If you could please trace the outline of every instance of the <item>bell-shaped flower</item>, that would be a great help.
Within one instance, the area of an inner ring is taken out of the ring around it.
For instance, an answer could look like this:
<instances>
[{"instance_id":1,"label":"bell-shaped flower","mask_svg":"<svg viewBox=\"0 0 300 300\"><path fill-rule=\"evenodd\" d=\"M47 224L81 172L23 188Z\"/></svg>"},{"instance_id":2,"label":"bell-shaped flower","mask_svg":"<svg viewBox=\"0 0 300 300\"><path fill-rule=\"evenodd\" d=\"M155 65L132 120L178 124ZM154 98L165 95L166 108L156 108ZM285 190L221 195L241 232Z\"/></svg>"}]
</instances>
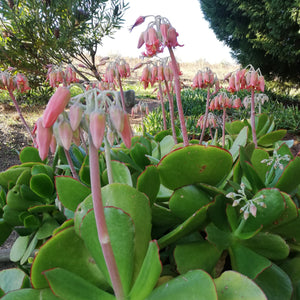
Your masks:
<instances>
[{"instance_id":1,"label":"bell-shaped flower","mask_svg":"<svg viewBox=\"0 0 300 300\"><path fill-rule=\"evenodd\" d=\"M237 97L235 98L234 99L232 104L232 108L237 109L239 109L240 108L242 104L241 103L241 99Z\"/></svg>"},{"instance_id":2,"label":"bell-shaped flower","mask_svg":"<svg viewBox=\"0 0 300 300\"><path fill-rule=\"evenodd\" d=\"M22 93L28 91L26 90L30 90L29 84L28 83L28 79L25 77L26 76L20 73L19 72L16 76L17 87L18 91Z\"/></svg>"},{"instance_id":3,"label":"bell-shaped flower","mask_svg":"<svg viewBox=\"0 0 300 300\"><path fill-rule=\"evenodd\" d=\"M58 87L56 91L50 99L45 110L43 114L43 126L47 128L52 126L54 124L58 117L64 110L70 99L71 95L69 89L65 87Z\"/></svg>"},{"instance_id":4,"label":"bell-shaped flower","mask_svg":"<svg viewBox=\"0 0 300 300\"><path fill-rule=\"evenodd\" d=\"M148 65L146 65L143 70L142 73L140 80L143 84L145 90L149 85L149 83L151 79L151 75Z\"/></svg>"},{"instance_id":5,"label":"bell-shaped flower","mask_svg":"<svg viewBox=\"0 0 300 300\"><path fill-rule=\"evenodd\" d=\"M69 150L70 149L73 137L73 132L70 125L68 121L62 120L58 125L58 129L59 137L63 147L67 150Z\"/></svg>"},{"instance_id":6,"label":"bell-shaped flower","mask_svg":"<svg viewBox=\"0 0 300 300\"><path fill-rule=\"evenodd\" d=\"M75 103L70 107L69 114L70 124L73 131L74 131L78 128L80 123L82 119L83 113L83 109L80 105Z\"/></svg>"},{"instance_id":7,"label":"bell-shaped flower","mask_svg":"<svg viewBox=\"0 0 300 300\"><path fill-rule=\"evenodd\" d=\"M124 114L124 119L123 130L119 132L120 135L126 147L129 148L131 147L132 132L129 120L129 117L127 113Z\"/></svg>"},{"instance_id":8,"label":"bell-shaped flower","mask_svg":"<svg viewBox=\"0 0 300 300\"><path fill-rule=\"evenodd\" d=\"M44 161L47 157L49 152L49 148L52 140L52 129L50 128L45 128L43 125L42 117L37 120L36 127L36 142L39 153L40 158Z\"/></svg>"},{"instance_id":9,"label":"bell-shaped flower","mask_svg":"<svg viewBox=\"0 0 300 300\"><path fill-rule=\"evenodd\" d=\"M105 132L106 123L105 114L101 112L100 112L95 111L90 114L90 124L89 126L90 132L94 146L99 149L101 146Z\"/></svg>"},{"instance_id":10,"label":"bell-shaped flower","mask_svg":"<svg viewBox=\"0 0 300 300\"><path fill-rule=\"evenodd\" d=\"M229 85L227 89L229 92L233 93L237 90L236 87L236 79L234 75L231 75L229 78Z\"/></svg>"}]
</instances>

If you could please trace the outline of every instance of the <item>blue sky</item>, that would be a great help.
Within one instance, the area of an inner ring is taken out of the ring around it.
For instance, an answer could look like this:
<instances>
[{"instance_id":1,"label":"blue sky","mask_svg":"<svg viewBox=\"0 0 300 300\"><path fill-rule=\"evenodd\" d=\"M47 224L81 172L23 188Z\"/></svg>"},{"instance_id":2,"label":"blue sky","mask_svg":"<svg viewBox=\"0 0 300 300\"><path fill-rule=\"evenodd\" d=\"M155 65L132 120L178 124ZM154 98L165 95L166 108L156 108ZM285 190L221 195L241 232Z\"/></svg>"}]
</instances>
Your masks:
<instances>
[{"instance_id":1,"label":"blue sky","mask_svg":"<svg viewBox=\"0 0 300 300\"><path fill-rule=\"evenodd\" d=\"M167 18L176 29L179 34L178 41L180 44L184 44L184 47L177 47L175 51L176 58L183 62L192 62L201 59L205 59L210 63L218 63L223 61L234 62L230 55L230 49L217 39L214 33L209 27L209 23L204 20L202 12L198 0L129 0L129 8L125 13L124 17L125 21L124 27L114 35L114 39L106 38L103 41L103 48L99 48L99 55L103 56L115 54L123 56L135 57L139 57L144 49L137 49L137 44L140 33L145 30L147 23L147 18L145 23L137 27L130 33L128 29L135 21L139 16L148 15L160 15ZM186 5L181 4L186 3Z\"/></svg>"}]
</instances>

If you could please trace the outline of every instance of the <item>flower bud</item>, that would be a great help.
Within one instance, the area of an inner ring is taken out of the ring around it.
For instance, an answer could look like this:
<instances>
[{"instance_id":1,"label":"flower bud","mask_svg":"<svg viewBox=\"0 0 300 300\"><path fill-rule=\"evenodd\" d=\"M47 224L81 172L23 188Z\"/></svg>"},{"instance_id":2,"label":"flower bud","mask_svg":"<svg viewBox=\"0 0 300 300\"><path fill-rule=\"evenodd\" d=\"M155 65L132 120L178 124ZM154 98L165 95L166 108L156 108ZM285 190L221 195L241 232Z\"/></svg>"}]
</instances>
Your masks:
<instances>
[{"instance_id":1,"label":"flower bud","mask_svg":"<svg viewBox=\"0 0 300 300\"><path fill-rule=\"evenodd\" d=\"M91 137L92 137L93 145L94 143L95 147L99 149L101 146L103 139L105 131L106 120L105 119L105 114L98 112L95 111L90 114L90 125L89 125Z\"/></svg>"},{"instance_id":2,"label":"flower bud","mask_svg":"<svg viewBox=\"0 0 300 300\"><path fill-rule=\"evenodd\" d=\"M50 99L45 110L43 114L43 126L46 128L50 127L54 124L58 117L64 110L70 99L71 95L69 89L65 87L59 87Z\"/></svg>"},{"instance_id":3,"label":"flower bud","mask_svg":"<svg viewBox=\"0 0 300 300\"><path fill-rule=\"evenodd\" d=\"M42 118L39 118L36 124L36 141L39 153L41 159L44 160L47 158L49 152L49 148L51 143L52 137L52 132L51 128L45 128L43 125L43 123Z\"/></svg>"},{"instance_id":4,"label":"flower bud","mask_svg":"<svg viewBox=\"0 0 300 300\"><path fill-rule=\"evenodd\" d=\"M69 114L70 124L73 131L75 131L78 127L81 121L83 113L83 111L82 107L78 104L73 104L70 108Z\"/></svg>"},{"instance_id":5,"label":"flower bud","mask_svg":"<svg viewBox=\"0 0 300 300\"><path fill-rule=\"evenodd\" d=\"M59 137L63 147L67 150L69 150L70 149L73 137L73 132L69 123L68 122L63 120L63 121L59 123L58 128Z\"/></svg>"}]
</instances>

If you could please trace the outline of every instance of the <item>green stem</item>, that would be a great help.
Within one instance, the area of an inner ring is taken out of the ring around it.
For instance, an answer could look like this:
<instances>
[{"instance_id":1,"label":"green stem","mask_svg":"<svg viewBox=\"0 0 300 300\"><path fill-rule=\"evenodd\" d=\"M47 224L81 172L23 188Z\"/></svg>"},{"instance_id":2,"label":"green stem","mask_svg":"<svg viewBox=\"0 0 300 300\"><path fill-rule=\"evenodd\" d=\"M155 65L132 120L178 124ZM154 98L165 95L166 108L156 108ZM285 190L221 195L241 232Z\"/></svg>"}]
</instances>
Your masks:
<instances>
[{"instance_id":1,"label":"green stem","mask_svg":"<svg viewBox=\"0 0 300 300\"><path fill-rule=\"evenodd\" d=\"M181 99L181 88L180 81L179 72L176 59L173 51L171 47L169 46L168 45L169 54L170 52L171 61L174 73L174 85L176 97L178 111L181 128L183 139L183 144L184 146L188 146L189 144L187 132L185 122L184 116Z\"/></svg>"},{"instance_id":2,"label":"green stem","mask_svg":"<svg viewBox=\"0 0 300 300\"><path fill-rule=\"evenodd\" d=\"M251 91L251 119L252 135L253 141L256 148L257 148L257 141L255 125L255 109L254 92L254 88L252 88Z\"/></svg>"},{"instance_id":3,"label":"green stem","mask_svg":"<svg viewBox=\"0 0 300 300\"><path fill-rule=\"evenodd\" d=\"M106 137L104 137L105 147L105 155L107 170L108 180L109 184L113 183L113 177L111 161L110 149L110 145Z\"/></svg>"},{"instance_id":4,"label":"green stem","mask_svg":"<svg viewBox=\"0 0 300 300\"><path fill-rule=\"evenodd\" d=\"M90 136L89 139L89 157L90 171L91 185L93 204L96 223L98 235L99 242L100 242L103 254L114 291L117 300L125 299L122 285L119 272L117 266L116 262L112 248L110 239L105 218L104 209L103 205L101 192L100 173L98 157L98 150L94 145Z\"/></svg>"},{"instance_id":5,"label":"green stem","mask_svg":"<svg viewBox=\"0 0 300 300\"><path fill-rule=\"evenodd\" d=\"M206 126L206 122L208 115L209 108L210 92L210 87L207 87L207 93L206 108L204 117L203 122L204 125L202 130L199 142L200 146L202 144L204 137L204 135L206 127L205 124Z\"/></svg>"},{"instance_id":6,"label":"green stem","mask_svg":"<svg viewBox=\"0 0 300 300\"><path fill-rule=\"evenodd\" d=\"M176 144L178 143L177 140L177 138L175 126L174 109L173 97L171 96L167 81L165 79L164 81L166 90L169 103L170 116L171 122L172 134L175 145Z\"/></svg>"},{"instance_id":7,"label":"green stem","mask_svg":"<svg viewBox=\"0 0 300 300\"><path fill-rule=\"evenodd\" d=\"M164 130L167 130L166 115L164 104L163 97L163 95L162 88L160 80L158 84L159 85L159 89L160 97L161 105L163 117Z\"/></svg>"},{"instance_id":8,"label":"green stem","mask_svg":"<svg viewBox=\"0 0 300 300\"><path fill-rule=\"evenodd\" d=\"M246 221L243 217L238 227L234 232L235 237L236 236L240 236L239 235L243 229L245 224L246 224Z\"/></svg>"}]
</instances>

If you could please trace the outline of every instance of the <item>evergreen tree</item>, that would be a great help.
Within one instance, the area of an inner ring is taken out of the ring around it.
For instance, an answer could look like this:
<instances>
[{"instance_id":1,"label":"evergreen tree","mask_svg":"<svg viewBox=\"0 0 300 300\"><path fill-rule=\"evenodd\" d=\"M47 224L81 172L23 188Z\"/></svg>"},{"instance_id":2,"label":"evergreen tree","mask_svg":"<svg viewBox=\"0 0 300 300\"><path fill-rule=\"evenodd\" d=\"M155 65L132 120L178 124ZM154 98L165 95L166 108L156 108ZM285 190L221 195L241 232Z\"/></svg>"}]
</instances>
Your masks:
<instances>
[{"instance_id":1,"label":"evergreen tree","mask_svg":"<svg viewBox=\"0 0 300 300\"><path fill-rule=\"evenodd\" d=\"M0 66L5 69L9 66L14 67L25 73L38 75L45 74L47 65L63 63L72 64L74 61L85 66L85 72L94 76L99 79L99 75L96 69L96 54L104 36L111 36L117 28L118 30L123 22L122 17L127 6L123 0L10 0L0 0ZM88 75L81 71L77 70L81 74L84 79Z\"/></svg>"},{"instance_id":2,"label":"evergreen tree","mask_svg":"<svg viewBox=\"0 0 300 300\"><path fill-rule=\"evenodd\" d=\"M222 41L231 48L233 57L244 66L250 63L256 67L260 67L261 71L267 78L283 82L288 81L299 87L300 81L300 0L210 0L199 0L205 18L210 24L218 39Z\"/></svg>"}]
</instances>

